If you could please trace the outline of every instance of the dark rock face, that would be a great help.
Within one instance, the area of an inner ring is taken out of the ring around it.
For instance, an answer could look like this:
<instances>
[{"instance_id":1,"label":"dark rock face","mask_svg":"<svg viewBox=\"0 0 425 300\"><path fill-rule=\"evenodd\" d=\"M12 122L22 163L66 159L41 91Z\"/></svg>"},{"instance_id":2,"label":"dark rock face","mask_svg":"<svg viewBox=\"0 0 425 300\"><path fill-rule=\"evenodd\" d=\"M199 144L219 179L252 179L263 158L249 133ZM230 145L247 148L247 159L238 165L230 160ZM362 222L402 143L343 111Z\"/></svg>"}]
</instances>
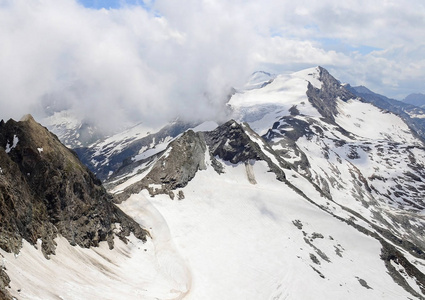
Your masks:
<instances>
[{"instance_id":1,"label":"dark rock face","mask_svg":"<svg viewBox=\"0 0 425 300\"><path fill-rule=\"evenodd\" d=\"M81 160L91 171L95 173L97 177L103 181L109 178L109 173L113 173L112 177L122 175L128 169L134 168L134 167L141 162L135 162L131 159L144 147L150 149L151 145L169 138L174 138L189 128L195 126L195 124L177 121L166 126L156 133L148 135L142 138L130 138L130 140L124 141L125 146L118 151L114 150L117 146L117 144L113 142L105 145L99 149L96 144L94 147L88 147L76 148L75 150Z\"/></svg>"},{"instance_id":2,"label":"dark rock face","mask_svg":"<svg viewBox=\"0 0 425 300\"><path fill-rule=\"evenodd\" d=\"M251 160L262 160L267 163L271 171L275 173L278 180L283 181L285 180L285 175L281 168L290 169L287 163L275 154L274 150L246 124L241 125L233 120L230 120L213 131L205 133L206 142L209 147L211 157L217 157L235 164L242 162L246 163ZM278 167L265 152L268 152L270 156L274 156L279 163ZM257 142L253 141L252 136L259 141ZM258 143L263 143L263 150Z\"/></svg>"},{"instance_id":3,"label":"dark rock face","mask_svg":"<svg viewBox=\"0 0 425 300\"><path fill-rule=\"evenodd\" d=\"M425 299L411 287L401 273L394 265L400 266L404 269L408 276L415 280L422 293L425 293L425 275L421 272L412 264L405 258L405 256L392 245L382 240L381 241L382 246L381 254L381 258L385 263L389 274L393 277L394 281L404 288L407 291L419 299ZM394 264L390 263L393 262Z\"/></svg>"},{"instance_id":4,"label":"dark rock face","mask_svg":"<svg viewBox=\"0 0 425 300\"><path fill-rule=\"evenodd\" d=\"M320 80L322 83L322 88L320 89L315 88L310 82L308 85L307 95L309 100L312 104L320 113L325 118L333 123L335 122L334 116L338 114L337 108L337 104L335 100L338 98L343 101L347 101L350 99L356 98L353 94L343 87L325 68L319 67L320 73Z\"/></svg>"},{"instance_id":5,"label":"dark rock face","mask_svg":"<svg viewBox=\"0 0 425 300\"><path fill-rule=\"evenodd\" d=\"M226 161L236 164L240 162L244 162L251 159L254 160L260 160L259 154L261 150L257 144L250 139L239 124L232 120L231 120L213 131L206 133L206 141L210 148L211 156L217 156Z\"/></svg>"},{"instance_id":6,"label":"dark rock face","mask_svg":"<svg viewBox=\"0 0 425 300\"><path fill-rule=\"evenodd\" d=\"M9 277L6 273L2 267L0 267L0 299L5 300L11 300L13 299L9 292L4 288L8 286L10 282L10 278Z\"/></svg>"},{"instance_id":7,"label":"dark rock face","mask_svg":"<svg viewBox=\"0 0 425 300\"><path fill-rule=\"evenodd\" d=\"M285 161L275 155L273 150L264 142L262 149L249 135L256 138L259 142L265 141L249 128L247 124L241 125L233 120L230 120L216 129L210 132L194 132L190 130L186 132L179 138L170 143L162 156L155 162L146 176L140 181L130 186L117 196L118 201L122 201L127 198L130 194L137 193L146 188L152 196L158 194L168 194L172 200L175 196L173 190L185 187L191 179L195 176L197 171L206 169L206 151L209 150L210 161L211 165L218 174L222 173L224 168L222 164L216 159L216 157L234 164L243 163L247 164L251 161L263 160L267 163L271 171L275 173L278 180L285 181L285 175L281 168L289 168ZM279 162L279 166L274 163L270 157L264 153L267 151ZM185 197L178 193L178 200Z\"/></svg>"},{"instance_id":8,"label":"dark rock face","mask_svg":"<svg viewBox=\"0 0 425 300\"><path fill-rule=\"evenodd\" d=\"M61 144L57 138L46 129L34 121L31 115L19 122L10 120L6 123L0 122L0 247L8 252L18 252L21 247L23 239L34 245L40 238L42 242L42 251L46 257L55 253L55 244L54 240L59 234L66 238L71 244L86 247L96 246L102 241L107 241L110 247L113 248L113 238L116 223L121 223L121 228L117 235L123 239L132 232L139 238L145 240L147 232L134 221L114 205L112 197L108 195L98 179L80 162L75 154Z\"/></svg>"},{"instance_id":9,"label":"dark rock face","mask_svg":"<svg viewBox=\"0 0 425 300\"><path fill-rule=\"evenodd\" d=\"M193 178L198 170L202 170L206 168L205 161L206 144L202 133L196 133L191 130L189 130L180 137L169 144L163 156L156 162L148 174L139 182L131 186L118 196L118 200L122 200L130 194L139 192L143 189L148 189L151 195L162 193L169 194L173 200L174 196L172 190L186 186L189 181ZM160 185L160 187L150 187L151 184Z\"/></svg>"}]
</instances>

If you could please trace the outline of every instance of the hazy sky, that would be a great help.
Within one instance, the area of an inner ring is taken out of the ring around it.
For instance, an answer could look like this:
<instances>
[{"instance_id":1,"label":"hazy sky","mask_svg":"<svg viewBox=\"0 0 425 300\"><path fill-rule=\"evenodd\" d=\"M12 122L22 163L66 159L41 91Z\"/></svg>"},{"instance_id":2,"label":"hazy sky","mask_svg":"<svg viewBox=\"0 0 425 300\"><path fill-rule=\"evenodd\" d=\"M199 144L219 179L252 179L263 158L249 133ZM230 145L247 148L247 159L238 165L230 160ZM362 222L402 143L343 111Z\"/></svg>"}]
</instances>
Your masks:
<instances>
[{"instance_id":1,"label":"hazy sky","mask_svg":"<svg viewBox=\"0 0 425 300\"><path fill-rule=\"evenodd\" d=\"M75 0L0 0L0 118L18 118L29 112L37 115L37 109L49 105L55 109L71 108L83 117L89 117L104 126L112 127L124 120L153 122L172 118L177 115L213 117L232 86L240 86L253 71L260 70L279 73L320 65L328 69L336 78L354 85L364 85L376 92L399 99L413 92L425 93L425 6L423 0L355 0L294 1L290 0L157 0L153 1Z\"/></svg>"}]
</instances>

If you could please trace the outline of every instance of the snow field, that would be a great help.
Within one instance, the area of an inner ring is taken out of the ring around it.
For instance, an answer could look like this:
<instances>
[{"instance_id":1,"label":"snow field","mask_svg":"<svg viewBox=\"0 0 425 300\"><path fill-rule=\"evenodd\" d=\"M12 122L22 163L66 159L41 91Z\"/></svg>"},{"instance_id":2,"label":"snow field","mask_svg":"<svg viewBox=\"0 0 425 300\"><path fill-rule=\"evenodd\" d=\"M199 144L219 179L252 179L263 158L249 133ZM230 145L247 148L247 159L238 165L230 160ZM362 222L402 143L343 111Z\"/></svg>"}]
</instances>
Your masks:
<instances>
[{"instance_id":1,"label":"snow field","mask_svg":"<svg viewBox=\"0 0 425 300\"><path fill-rule=\"evenodd\" d=\"M346 103L338 99L338 107L339 113L336 117L336 123L348 131L353 133L361 137L373 140L388 140L400 143L417 144L417 139L412 135L410 130L401 118L391 113L384 113L378 108L368 103L364 103L357 100L350 100Z\"/></svg>"},{"instance_id":2,"label":"snow field","mask_svg":"<svg viewBox=\"0 0 425 300\"><path fill-rule=\"evenodd\" d=\"M127 245L116 237L114 250L110 250L106 242L102 242L98 248L85 249L71 246L63 237L56 239L58 246L56 250L56 255L51 255L49 260L45 259L41 252L41 245L39 241L38 250L24 241L24 246L18 256L0 250L0 254L4 257L3 262L11 279L11 294L20 299L36 300L57 299L75 300L88 299L104 299L108 300L123 299L150 299L174 300L181 299L190 286L190 274L173 247L166 225L153 207L146 203L138 196L134 196L123 205L138 215L134 216L139 222L142 218L147 226L153 226L150 230L155 237L144 243L131 235Z\"/></svg>"},{"instance_id":3,"label":"snow field","mask_svg":"<svg viewBox=\"0 0 425 300\"><path fill-rule=\"evenodd\" d=\"M234 118L240 121L248 122L251 128L260 135L265 134L270 127L281 117L288 114L291 107L296 106L300 113L308 116L321 117L320 113L310 104L306 95L308 81L317 87L321 87L321 83L318 80L318 72L317 68L313 68L296 73L283 75L279 75L269 84L262 88L242 91L233 95L229 102L233 110Z\"/></svg>"},{"instance_id":4,"label":"snow field","mask_svg":"<svg viewBox=\"0 0 425 300\"><path fill-rule=\"evenodd\" d=\"M189 292L183 299L320 299L320 295L325 299L368 299L384 297L388 299L407 299L408 294L400 287L394 284L390 276L382 276L386 271L384 264L380 259L380 243L332 217L307 201L284 184L275 180L275 175L269 172L264 162L255 162L253 170L257 185L249 183L244 165L226 165L224 174L218 175L210 167L204 171L199 171L196 177L183 190L186 199L179 201L171 201L168 196L162 195L149 198L145 191L141 192L156 208L163 217L168 226L177 250L186 262L191 272L192 284ZM298 230L292 222L299 219L304 226ZM372 289L367 289L360 284L358 278L365 280ZM324 238L313 238L314 233L320 233ZM317 258L319 264L312 261L311 253ZM329 261L324 260L318 253L322 253ZM341 250L340 256L336 252L336 248ZM324 275L322 279L317 271ZM131 213L131 209L125 211Z\"/></svg>"}]
</instances>

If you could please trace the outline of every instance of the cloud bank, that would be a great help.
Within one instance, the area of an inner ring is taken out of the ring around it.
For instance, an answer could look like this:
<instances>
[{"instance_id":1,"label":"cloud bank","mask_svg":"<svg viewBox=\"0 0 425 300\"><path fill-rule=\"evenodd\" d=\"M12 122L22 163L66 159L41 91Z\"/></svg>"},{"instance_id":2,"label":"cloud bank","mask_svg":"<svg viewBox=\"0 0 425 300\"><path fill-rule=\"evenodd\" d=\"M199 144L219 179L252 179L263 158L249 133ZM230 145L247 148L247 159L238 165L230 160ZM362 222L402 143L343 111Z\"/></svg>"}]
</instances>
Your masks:
<instances>
[{"instance_id":1,"label":"cloud bank","mask_svg":"<svg viewBox=\"0 0 425 300\"><path fill-rule=\"evenodd\" d=\"M383 1L378 5L371 1L344 1L325 0L315 3L307 1L268 0L264 1L180 0L133 1L129 4L123 1L109 9L93 9L73 0L0 0L0 118L19 118L28 112L41 116L48 110L71 109L84 119L89 119L106 129L142 121L149 124L158 124L179 116L189 119L201 119L216 118L221 113L219 109L233 86L240 86L251 72L259 69L280 73L318 65L322 65L338 78L355 85L362 84L379 93L400 98L412 92L424 92L425 59L423 55L425 46L425 8L421 1Z\"/></svg>"}]
</instances>

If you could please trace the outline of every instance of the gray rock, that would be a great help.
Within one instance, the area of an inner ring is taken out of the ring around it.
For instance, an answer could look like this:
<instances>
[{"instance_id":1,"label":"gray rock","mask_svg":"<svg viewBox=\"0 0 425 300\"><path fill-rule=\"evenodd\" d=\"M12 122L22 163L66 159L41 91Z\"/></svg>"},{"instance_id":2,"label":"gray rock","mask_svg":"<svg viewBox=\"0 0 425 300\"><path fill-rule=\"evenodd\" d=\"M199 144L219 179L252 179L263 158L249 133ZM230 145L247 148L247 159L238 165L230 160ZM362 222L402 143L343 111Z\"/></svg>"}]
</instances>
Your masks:
<instances>
[{"instance_id":1,"label":"gray rock","mask_svg":"<svg viewBox=\"0 0 425 300\"><path fill-rule=\"evenodd\" d=\"M105 190L98 179L81 163L75 154L60 143L58 139L45 128L35 122L30 115L20 122L10 120L6 123L0 122L0 164L2 171L0 175L0 212L2 219L0 226L0 246L4 251L18 253L22 245L22 239L26 240L31 244L35 244L39 238L42 242L42 250L46 258L55 253L56 244L54 240L59 234L66 238L72 245L78 245L82 247L98 246L100 241L107 241L111 249L113 245L113 232L116 223L121 223L121 230L117 235L124 240L132 231L140 239L145 240L147 232L134 221L113 204L113 199ZM12 150L10 146L14 139L18 141Z\"/></svg>"}]
</instances>

